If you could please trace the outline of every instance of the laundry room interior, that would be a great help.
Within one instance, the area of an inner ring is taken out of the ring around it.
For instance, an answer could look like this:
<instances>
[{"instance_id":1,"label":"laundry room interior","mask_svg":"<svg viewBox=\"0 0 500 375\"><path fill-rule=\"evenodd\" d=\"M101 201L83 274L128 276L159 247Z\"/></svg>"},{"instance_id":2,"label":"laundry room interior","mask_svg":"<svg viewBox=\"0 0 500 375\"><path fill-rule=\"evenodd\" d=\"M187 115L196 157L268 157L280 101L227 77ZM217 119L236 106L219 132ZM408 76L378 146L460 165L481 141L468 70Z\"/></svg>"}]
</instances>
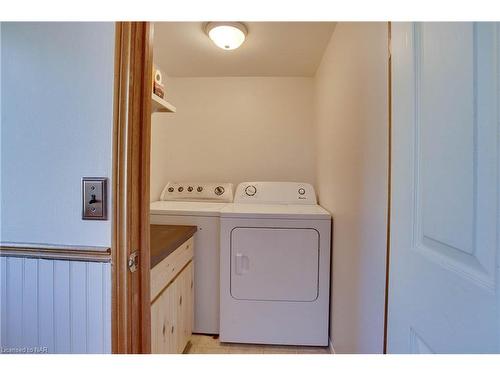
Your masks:
<instances>
[{"instance_id":1,"label":"laundry room interior","mask_svg":"<svg viewBox=\"0 0 500 375\"><path fill-rule=\"evenodd\" d=\"M0 349L1 353L245 354L498 353L500 190L499 166L500 24L485 22L320 22L214 21L208 16L194 22L0 22L1 101L0 240Z\"/></svg>"},{"instance_id":2,"label":"laundry room interior","mask_svg":"<svg viewBox=\"0 0 500 375\"><path fill-rule=\"evenodd\" d=\"M190 274L159 281L155 279L154 248L152 252L152 352L221 353L361 353L382 353L384 348L388 203L389 139L389 24L384 22L246 22L235 26L245 34L239 47L218 46L210 36L210 29L220 25L206 22L156 22L154 26L153 73L160 74L154 80L151 123L151 162L150 185L152 246L163 246L161 238L180 236L175 227L185 228L188 240L173 253L182 253L182 246L194 247L177 268L189 269ZM246 244L255 242L257 249L252 255L235 254L236 229L257 226L259 212L272 218L268 229L279 227L284 234L269 232L270 249L262 244L268 233L247 231L239 235ZM194 323L164 312L176 292L182 294L191 282L192 301L180 314L193 314ZM320 206L323 232L308 239L313 214L299 208L298 216L285 218L284 207L304 206ZM322 242L314 257L289 250L299 242ZM290 317L282 324L258 320L273 313ZM256 278L240 284L233 272L249 275L253 266ZM304 300L320 310L293 311ZM244 211L255 199L267 208ZM224 303L224 285L228 279L228 298L241 304ZM158 267L166 267L177 260L158 260ZM304 232L288 235L298 224L304 225ZM180 278L179 291L162 285L170 285ZM244 207L240 218L237 212L239 201ZM184 339L174 332L184 329ZM227 227L232 219L241 222ZM223 235L232 236L226 245ZM223 273L226 265L232 276ZM267 303L275 307L259 309ZM209 222L215 215L220 222ZM161 231L166 224L171 232Z\"/></svg>"}]
</instances>

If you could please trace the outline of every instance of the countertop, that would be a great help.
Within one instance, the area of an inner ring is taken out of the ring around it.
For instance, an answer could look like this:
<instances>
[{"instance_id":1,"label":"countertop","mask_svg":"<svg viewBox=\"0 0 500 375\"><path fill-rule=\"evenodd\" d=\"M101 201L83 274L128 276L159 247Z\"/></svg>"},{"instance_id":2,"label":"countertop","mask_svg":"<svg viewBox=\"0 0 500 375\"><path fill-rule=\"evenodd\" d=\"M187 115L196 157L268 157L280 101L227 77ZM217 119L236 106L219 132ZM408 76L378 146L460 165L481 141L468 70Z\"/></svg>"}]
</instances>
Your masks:
<instances>
[{"instance_id":1,"label":"countertop","mask_svg":"<svg viewBox=\"0 0 500 375\"><path fill-rule=\"evenodd\" d=\"M197 226L166 225L150 225L150 247L151 253L150 268L153 268L191 237L192 237L197 230Z\"/></svg>"}]
</instances>

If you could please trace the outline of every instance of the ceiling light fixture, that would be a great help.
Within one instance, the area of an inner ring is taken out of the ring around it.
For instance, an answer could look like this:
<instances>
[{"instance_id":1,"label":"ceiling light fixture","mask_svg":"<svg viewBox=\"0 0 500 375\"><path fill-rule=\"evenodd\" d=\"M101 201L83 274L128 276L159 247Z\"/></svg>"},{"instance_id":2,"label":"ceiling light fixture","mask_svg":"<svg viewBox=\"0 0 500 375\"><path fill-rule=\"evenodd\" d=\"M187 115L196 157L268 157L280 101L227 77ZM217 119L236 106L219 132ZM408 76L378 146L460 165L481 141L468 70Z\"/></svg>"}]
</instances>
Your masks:
<instances>
[{"instance_id":1,"label":"ceiling light fixture","mask_svg":"<svg viewBox=\"0 0 500 375\"><path fill-rule=\"evenodd\" d=\"M219 47L225 50L232 50L238 48L244 41L247 34L247 30L246 26L242 23L236 22L209 22L206 26L206 32L210 39Z\"/></svg>"}]
</instances>

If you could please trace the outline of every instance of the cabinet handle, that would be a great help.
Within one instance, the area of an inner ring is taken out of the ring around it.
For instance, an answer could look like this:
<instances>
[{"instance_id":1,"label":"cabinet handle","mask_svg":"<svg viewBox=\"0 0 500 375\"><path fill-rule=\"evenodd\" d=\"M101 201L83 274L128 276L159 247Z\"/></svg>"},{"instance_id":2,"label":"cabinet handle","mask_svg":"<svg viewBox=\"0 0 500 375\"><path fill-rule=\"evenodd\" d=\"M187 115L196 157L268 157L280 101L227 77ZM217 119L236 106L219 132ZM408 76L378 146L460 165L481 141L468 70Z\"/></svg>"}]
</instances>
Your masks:
<instances>
[{"instance_id":1,"label":"cabinet handle","mask_svg":"<svg viewBox=\"0 0 500 375\"><path fill-rule=\"evenodd\" d=\"M182 296L180 296L179 303L181 306L182 304Z\"/></svg>"},{"instance_id":2,"label":"cabinet handle","mask_svg":"<svg viewBox=\"0 0 500 375\"><path fill-rule=\"evenodd\" d=\"M166 328L164 323L163 326L162 333L164 337L166 333Z\"/></svg>"}]
</instances>

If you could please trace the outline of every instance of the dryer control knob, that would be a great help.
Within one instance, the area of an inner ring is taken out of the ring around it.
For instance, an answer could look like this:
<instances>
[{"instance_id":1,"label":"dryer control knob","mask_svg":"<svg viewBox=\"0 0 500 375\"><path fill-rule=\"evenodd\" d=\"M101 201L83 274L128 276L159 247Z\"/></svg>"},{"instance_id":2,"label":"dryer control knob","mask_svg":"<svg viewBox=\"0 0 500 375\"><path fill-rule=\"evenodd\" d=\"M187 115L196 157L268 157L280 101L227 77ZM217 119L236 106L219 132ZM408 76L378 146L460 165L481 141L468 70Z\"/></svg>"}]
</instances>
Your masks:
<instances>
[{"instance_id":1,"label":"dryer control knob","mask_svg":"<svg viewBox=\"0 0 500 375\"><path fill-rule=\"evenodd\" d=\"M215 194L219 196L223 194L225 190L222 186L217 186L214 190Z\"/></svg>"},{"instance_id":2,"label":"dryer control knob","mask_svg":"<svg viewBox=\"0 0 500 375\"><path fill-rule=\"evenodd\" d=\"M255 186L251 185L250 185L245 188L245 192L247 196L254 196L256 194L257 190Z\"/></svg>"}]
</instances>

